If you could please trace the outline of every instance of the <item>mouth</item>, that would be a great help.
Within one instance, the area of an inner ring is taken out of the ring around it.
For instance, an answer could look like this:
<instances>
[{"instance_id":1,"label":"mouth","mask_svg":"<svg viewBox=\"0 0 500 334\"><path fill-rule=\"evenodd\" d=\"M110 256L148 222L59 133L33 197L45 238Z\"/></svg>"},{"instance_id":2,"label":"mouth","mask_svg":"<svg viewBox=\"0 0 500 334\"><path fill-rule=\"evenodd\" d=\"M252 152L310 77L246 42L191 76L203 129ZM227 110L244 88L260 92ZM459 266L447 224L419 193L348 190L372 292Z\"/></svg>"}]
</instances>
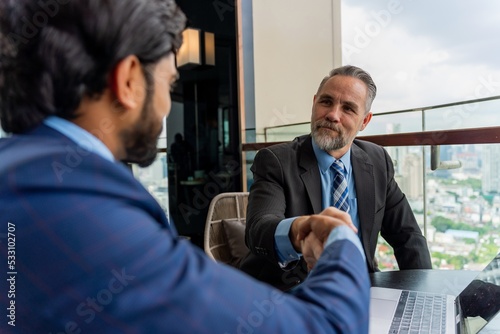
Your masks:
<instances>
[{"instance_id":1,"label":"mouth","mask_svg":"<svg viewBox=\"0 0 500 334\"><path fill-rule=\"evenodd\" d=\"M319 128L323 129L327 129L333 131L337 131L336 129L328 126L319 126Z\"/></svg>"},{"instance_id":2,"label":"mouth","mask_svg":"<svg viewBox=\"0 0 500 334\"><path fill-rule=\"evenodd\" d=\"M316 128L319 130L328 131L337 133L340 132L336 129L328 126L321 126L321 125Z\"/></svg>"}]
</instances>

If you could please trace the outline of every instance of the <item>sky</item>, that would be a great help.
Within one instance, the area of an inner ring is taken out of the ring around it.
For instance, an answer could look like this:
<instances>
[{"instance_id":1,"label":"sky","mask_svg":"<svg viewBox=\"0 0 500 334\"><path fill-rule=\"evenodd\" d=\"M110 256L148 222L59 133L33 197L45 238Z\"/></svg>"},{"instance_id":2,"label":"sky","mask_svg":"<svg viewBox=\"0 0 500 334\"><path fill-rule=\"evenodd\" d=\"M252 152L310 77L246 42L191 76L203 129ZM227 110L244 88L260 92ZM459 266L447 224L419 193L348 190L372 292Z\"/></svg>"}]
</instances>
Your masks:
<instances>
[{"instance_id":1,"label":"sky","mask_svg":"<svg viewBox=\"0 0 500 334\"><path fill-rule=\"evenodd\" d=\"M500 1L488 0L473 1L467 0L441 0L437 1L423 0L342 0L342 33L343 63L359 66L370 73L379 89L371 111L376 113L421 107L500 95ZM467 127L468 123L488 122L491 118L496 118L500 124L500 110L479 104L469 109L457 108L441 112L434 121L446 120Z\"/></svg>"}]
</instances>

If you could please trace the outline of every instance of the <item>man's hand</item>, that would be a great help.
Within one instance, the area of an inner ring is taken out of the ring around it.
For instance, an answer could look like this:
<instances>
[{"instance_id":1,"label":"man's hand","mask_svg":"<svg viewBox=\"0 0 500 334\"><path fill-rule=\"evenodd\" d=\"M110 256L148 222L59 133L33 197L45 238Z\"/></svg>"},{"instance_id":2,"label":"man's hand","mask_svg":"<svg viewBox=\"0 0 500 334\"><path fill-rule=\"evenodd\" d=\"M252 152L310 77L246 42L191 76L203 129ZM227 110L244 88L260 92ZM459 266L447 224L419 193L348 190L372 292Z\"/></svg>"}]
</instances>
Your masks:
<instances>
[{"instance_id":1,"label":"man's hand","mask_svg":"<svg viewBox=\"0 0 500 334\"><path fill-rule=\"evenodd\" d=\"M302 249L303 253L303 257L306 262L309 272L314 266L321 255L324 249L324 244L318 239L314 233L310 233L305 239L301 241Z\"/></svg>"},{"instance_id":2,"label":"man's hand","mask_svg":"<svg viewBox=\"0 0 500 334\"><path fill-rule=\"evenodd\" d=\"M358 232L356 227L353 224L349 215L345 212L339 210L333 207L329 207L317 215L305 216L298 217L292 224L290 231L290 239L296 250L302 253L304 258L308 264L309 269L313 267L323 250L324 244L333 229L338 226L345 225L351 228L356 233Z\"/></svg>"}]
</instances>

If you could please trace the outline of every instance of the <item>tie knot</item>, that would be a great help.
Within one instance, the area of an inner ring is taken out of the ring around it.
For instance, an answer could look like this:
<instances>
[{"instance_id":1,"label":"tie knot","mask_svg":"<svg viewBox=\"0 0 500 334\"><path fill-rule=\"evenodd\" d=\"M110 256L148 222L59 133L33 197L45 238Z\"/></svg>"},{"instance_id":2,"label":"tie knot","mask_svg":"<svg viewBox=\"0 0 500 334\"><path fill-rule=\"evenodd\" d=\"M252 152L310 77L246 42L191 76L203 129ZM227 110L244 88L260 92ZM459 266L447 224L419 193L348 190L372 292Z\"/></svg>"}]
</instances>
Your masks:
<instances>
[{"instance_id":1,"label":"tie knot","mask_svg":"<svg viewBox=\"0 0 500 334\"><path fill-rule=\"evenodd\" d=\"M336 172L341 173L344 175L344 165L341 160L336 160L331 164L332 168L334 168Z\"/></svg>"}]
</instances>

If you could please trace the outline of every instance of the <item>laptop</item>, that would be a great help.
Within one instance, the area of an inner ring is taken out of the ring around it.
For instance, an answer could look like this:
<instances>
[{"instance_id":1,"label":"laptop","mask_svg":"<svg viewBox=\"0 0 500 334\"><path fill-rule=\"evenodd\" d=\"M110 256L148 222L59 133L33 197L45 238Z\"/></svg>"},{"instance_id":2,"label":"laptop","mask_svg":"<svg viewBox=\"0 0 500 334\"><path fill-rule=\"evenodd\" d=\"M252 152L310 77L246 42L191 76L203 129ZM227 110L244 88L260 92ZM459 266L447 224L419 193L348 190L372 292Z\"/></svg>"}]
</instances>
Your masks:
<instances>
[{"instance_id":1,"label":"laptop","mask_svg":"<svg viewBox=\"0 0 500 334\"><path fill-rule=\"evenodd\" d=\"M449 295L394 289L371 287L370 319L370 334L395 333L465 333L469 334L478 333L487 323L493 319L500 309L500 252L467 287L456 297Z\"/></svg>"}]
</instances>

